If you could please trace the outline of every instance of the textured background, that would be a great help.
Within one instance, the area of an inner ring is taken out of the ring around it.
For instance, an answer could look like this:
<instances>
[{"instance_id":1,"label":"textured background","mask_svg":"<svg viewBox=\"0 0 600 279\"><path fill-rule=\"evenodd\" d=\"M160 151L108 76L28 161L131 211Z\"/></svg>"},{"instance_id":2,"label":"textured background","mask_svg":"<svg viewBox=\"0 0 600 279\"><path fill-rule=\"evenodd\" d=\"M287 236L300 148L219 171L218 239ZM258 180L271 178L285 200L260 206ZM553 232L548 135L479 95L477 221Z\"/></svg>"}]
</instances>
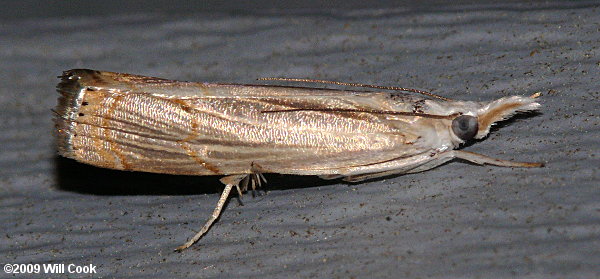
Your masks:
<instances>
[{"instance_id":1,"label":"textured background","mask_svg":"<svg viewBox=\"0 0 600 279\"><path fill-rule=\"evenodd\" d=\"M597 2L490 3L481 1L450 6L428 1L416 6L379 3L364 5L336 1L323 10L311 3L292 7L264 1L267 10L231 4L185 8L176 0L163 9L153 0L140 9L114 5L59 3L14 2L4 3L0 29L0 228L0 263L59 263L97 266L97 277L283 277L381 277L434 278L449 277L590 278L600 276L599 106L600 42L600 7ZM51 114L58 95L53 89L62 70L82 67L196 81L252 83L259 77L279 76L315 78L420 88L456 99L489 100L509 95L543 92L541 112L504 122L486 139L464 149L506 159L548 162L542 169L512 169L452 162L431 171L356 184L322 181L313 177L269 175L268 194L254 198L248 194L242 207L233 199L213 229L197 244L181 254L171 250L192 236L206 220L216 203L221 186L216 177L183 177L104 170L57 157L53 144Z\"/></svg>"}]
</instances>

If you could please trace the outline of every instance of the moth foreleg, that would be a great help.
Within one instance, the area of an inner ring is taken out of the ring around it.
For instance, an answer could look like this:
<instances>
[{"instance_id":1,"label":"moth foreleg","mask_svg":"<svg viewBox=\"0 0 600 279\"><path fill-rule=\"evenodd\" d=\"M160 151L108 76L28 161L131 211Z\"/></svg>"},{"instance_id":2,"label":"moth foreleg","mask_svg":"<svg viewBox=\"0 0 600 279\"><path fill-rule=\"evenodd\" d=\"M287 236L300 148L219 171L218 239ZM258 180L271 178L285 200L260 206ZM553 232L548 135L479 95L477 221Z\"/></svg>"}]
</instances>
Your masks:
<instances>
[{"instance_id":1,"label":"moth foreleg","mask_svg":"<svg viewBox=\"0 0 600 279\"><path fill-rule=\"evenodd\" d=\"M536 167L543 167L545 163L522 162L518 162L499 159L476 153L460 150L453 150L448 152L455 158L463 159L464 160L481 165L486 164L505 167L529 167L527 168Z\"/></svg>"},{"instance_id":2,"label":"moth foreleg","mask_svg":"<svg viewBox=\"0 0 600 279\"><path fill-rule=\"evenodd\" d=\"M413 169L417 169L428 162L426 161L421 162L423 163L404 166L399 166L399 168L391 170L364 174L354 175L344 177L342 180L348 182L358 182L366 180L384 177L394 175L402 174L411 173ZM428 167L424 169L429 169L434 167L438 165L437 163L434 166ZM443 161L439 163L440 165Z\"/></svg>"},{"instance_id":3,"label":"moth foreleg","mask_svg":"<svg viewBox=\"0 0 600 279\"><path fill-rule=\"evenodd\" d=\"M365 180L400 174L415 173L431 169L455 158L457 158L481 165L486 164L505 167L543 167L544 163L516 162L494 158L480 154L461 150L451 150L445 152L435 153L431 156L424 157L420 156L415 156L415 161L410 157L391 162L392 164L388 167L395 167L395 168L382 171L378 171L375 169L369 173L359 173L345 176L342 180L349 182L357 182ZM325 179L333 179L345 175L326 175L321 177Z\"/></svg>"},{"instance_id":4,"label":"moth foreleg","mask_svg":"<svg viewBox=\"0 0 600 279\"><path fill-rule=\"evenodd\" d=\"M226 185L220 197L216 207L213 212L211 216L204 225L198 233L197 233L189 240L184 244L174 250L179 252L187 248L188 248L201 238L210 228L214 221L218 218L227 199L233 187L238 187L239 192L239 184L242 180L248 176L246 173L242 175L234 175L223 177L220 181Z\"/></svg>"}]
</instances>

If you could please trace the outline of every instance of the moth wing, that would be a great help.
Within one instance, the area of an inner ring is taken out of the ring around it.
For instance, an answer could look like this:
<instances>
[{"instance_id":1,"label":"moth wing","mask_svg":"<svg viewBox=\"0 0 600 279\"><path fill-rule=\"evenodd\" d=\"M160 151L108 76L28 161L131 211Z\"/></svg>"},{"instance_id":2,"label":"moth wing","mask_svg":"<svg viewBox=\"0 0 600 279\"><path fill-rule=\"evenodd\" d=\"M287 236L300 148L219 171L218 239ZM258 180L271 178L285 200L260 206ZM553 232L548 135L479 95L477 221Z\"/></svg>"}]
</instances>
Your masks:
<instances>
[{"instance_id":1,"label":"moth wing","mask_svg":"<svg viewBox=\"0 0 600 279\"><path fill-rule=\"evenodd\" d=\"M294 108L346 108L390 110L403 110L388 93L376 93L288 87L228 85L182 82L125 74L87 70L71 70L64 73L57 90L63 95L59 100L56 122L60 154L83 162L109 168L178 174L233 174L254 172L252 165L258 165L267 172L306 174L336 174L349 167L373 164L421 152L413 145L419 136L407 122L391 120L389 116L365 113L308 111L269 113L263 111Z\"/></svg>"}]
</instances>

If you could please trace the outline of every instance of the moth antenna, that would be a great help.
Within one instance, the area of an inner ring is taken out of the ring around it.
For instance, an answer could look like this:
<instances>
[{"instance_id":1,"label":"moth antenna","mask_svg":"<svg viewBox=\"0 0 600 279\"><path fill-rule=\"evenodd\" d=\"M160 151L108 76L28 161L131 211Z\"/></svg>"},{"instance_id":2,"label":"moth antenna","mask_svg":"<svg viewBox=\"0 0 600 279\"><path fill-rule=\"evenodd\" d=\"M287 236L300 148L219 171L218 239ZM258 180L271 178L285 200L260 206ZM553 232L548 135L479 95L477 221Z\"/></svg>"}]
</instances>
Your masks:
<instances>
[{"instance_id":1,"label":"moth antenna","mask_svg":"<svg viewBox=\"0 0 600 279\"><path fill-rule=\"evenodd\" d=\"M453 119L456 117L461 115L463 113L455 113L448 115L439 115L422 113L412 112L385 111L371 110L349 109L331 108L333 109L322 108L324 109L316 108L299 108L297 109L289 109L277 110L261 111L261 113L277 113L286 112L309 111L336 112L356 112L360 113L383 114L394 115L413 116L417 116L436 119Z\"/></svg>"},{"instance_id":2,"label":"moth antenna","mask_svg":"<svg viewBox=\"0 0 600 279\"><path fill-rule=\"evenodd\" d=\"M258 80L273 80L280 81L297 82L318 83L339 85L346 86L359 87L380 89L410 92L420 94L434 98L440 99L446 101L453 101L451 99L434 94L426 91L410 88L399 87L393 86L385 86L373 85L358 83L351 83L335 81L321 80L313 79L291 78L266 77L257 79Z\"/></svg>"}]
</instances>

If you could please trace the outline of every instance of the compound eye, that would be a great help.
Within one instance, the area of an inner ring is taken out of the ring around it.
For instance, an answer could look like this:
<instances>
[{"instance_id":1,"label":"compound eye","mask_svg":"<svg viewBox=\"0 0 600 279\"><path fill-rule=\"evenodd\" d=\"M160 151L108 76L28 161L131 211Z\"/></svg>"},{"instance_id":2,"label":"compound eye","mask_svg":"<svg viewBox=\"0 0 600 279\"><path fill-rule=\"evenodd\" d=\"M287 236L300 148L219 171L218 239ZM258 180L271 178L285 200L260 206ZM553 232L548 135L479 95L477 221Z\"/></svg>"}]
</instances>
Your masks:
<instances>
[{"instance_id":1,"label":"compound eye","mask_svg":"<svg viewBox=\"0 0 600 279\"><path fill-rule=\"evenodd\" d=\"M454 119L452 123L452 129L455 135L464 141L472 139L476 135L478 131L478 122L477 118L472 116L467 115L463 115Z\"/></svg>"}]
</instances>

